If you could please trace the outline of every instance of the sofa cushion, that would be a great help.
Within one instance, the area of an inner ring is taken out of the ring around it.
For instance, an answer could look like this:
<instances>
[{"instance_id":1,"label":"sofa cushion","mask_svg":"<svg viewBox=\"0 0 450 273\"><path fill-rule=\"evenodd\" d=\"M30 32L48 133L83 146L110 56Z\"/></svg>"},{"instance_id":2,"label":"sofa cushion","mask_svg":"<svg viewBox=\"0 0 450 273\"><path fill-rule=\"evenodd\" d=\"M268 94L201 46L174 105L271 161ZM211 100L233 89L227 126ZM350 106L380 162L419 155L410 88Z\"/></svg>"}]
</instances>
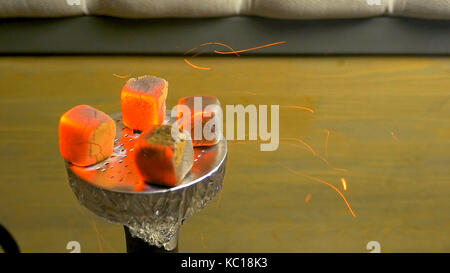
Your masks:
<instances>
[{"instance_id":1,"label":"sofa cushion","mask_svg":"<svg viewBox=\"0 0 450 273\"><path fill-rule=\"evenodd\" d=\"M79 0L79 2L76 0L47 0L43 1L39 0L2 0L0 3L0 18L17 17L56 17L73 16L82 15L87 13L85 0Z\"/></svg>"},{"instance_id":2,"label":"sofa cushion","mask_svg":"<svg viewBox=\"0 0 450 273\"><path fill-rule=\"evenodd\" d=\"M336 18L356 18L383 15L386 9L384 3L388 0L382 0L380 5L369 5L366 0L291 0L287 1L273 0L177 0L117 0L113 1L95 0L89 0L88 5L89 12L96 15L106 15L130 18L185 17L209 17L239 15L253 15L273 18L292 19L313 19Z\"/></svg>"},{"instance_id":3,"label":"sofa cushion","mask_svg":"<svg viewBox=\"0 0 450 273\"><path fill-rule=\"evenodd\" d=\"M238 15L240 13L242 1L240 0L113 0L88 0L88 10L90 14L99 15L104 15L128 18L150 18L173 17L214 17Z\"/></svg>"},{"instance_id":4,"label":"sofa cushion","mask_svg":"<svg viewBox=\"0 0 450 273\"><path fill-rule=\"evenodd\" d=\"M286 19L319 19L342 18L356 18L377 16L385 13L387 0L381 0L379 5L372 5L368 4L368 0L300 0L282 1L282 5L280 0L255 0L253 1L248 1L250 4L247 10L242 12L246 14L275 18Z\"/></svg>"},{"instance_id":5,"label":"sofa cushion","mask_svg":"<svg viewBox=\"0 0 450 273\"><path fill-rule=\"evenodd\" d=\"M397 16L403 16L419 18L434 19L450 19L450 0L394 0L393 3L393 9L391 12L392 15Z\"/></svg>"},{"instance_id":6,"label":"sofa cushion","mask_svg":"<svg viewBox=\"0 0 450 273\"><path fill-rule=\"evenodd\" d=\"M450 0L206 0L117 0L113 1L99 0L86 0L88 12L95 15L105 15L128 18L150 18L173 17L211 17L241 15L251 15L284 19L324 19L347 18L359 18L379 16L383 15L402 16L433 19L450 19Z\"/></svg>"},{"instance_id":7,"label":"sofa cushion","mask_svg":"<svg viewBox=\"0 0 450 273\"><path fill-rule=\"evenodd\" d=\"M322 19L371 17L385 15L435 19L450 19L450 0L44 0L1 0L0 5L0 17L55 17L84 15L102 15L129 18L195 17L214 17L240 15L250 15L284 19Z\"/></svg>"}]
</instances>

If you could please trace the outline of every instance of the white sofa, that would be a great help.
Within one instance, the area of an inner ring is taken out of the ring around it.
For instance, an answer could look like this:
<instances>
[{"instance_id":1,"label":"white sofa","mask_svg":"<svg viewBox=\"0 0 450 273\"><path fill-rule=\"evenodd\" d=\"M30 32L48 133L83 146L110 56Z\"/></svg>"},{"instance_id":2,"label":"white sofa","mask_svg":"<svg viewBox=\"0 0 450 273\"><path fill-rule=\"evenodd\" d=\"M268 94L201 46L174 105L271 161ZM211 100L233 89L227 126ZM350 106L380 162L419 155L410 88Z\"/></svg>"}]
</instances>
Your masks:
<instances>
[{"instance_id":1,"label":"white sofa","mask_svg":"<svg viewBox=\"0 0 450 273\"><path fill-rule=\"evenodd\" d=\"M283 19L325 19L374 17L382 15L446 20L450 20L450 0L0 0L0 18L23 17L61 17L87 15L101 15L128 18L152 18L175 17L216 17L242 15L250 15Z\"/></svg>"},{"instance_id":2,"label":"white sofa","mask_svg":"<svg viewBox=\"0 0 450 273\"><path fill-rule=\"evenodd\" d=\"M0 0L0 55L45 54L157 54L182 55L186 50L206 42L217 41L228 43L239 49L279 41L287 41L283 46L274 46L246 53L260 55L269 54L274 55L391 54L450 55L450 0Z\"/></svg>"}]
</instances>

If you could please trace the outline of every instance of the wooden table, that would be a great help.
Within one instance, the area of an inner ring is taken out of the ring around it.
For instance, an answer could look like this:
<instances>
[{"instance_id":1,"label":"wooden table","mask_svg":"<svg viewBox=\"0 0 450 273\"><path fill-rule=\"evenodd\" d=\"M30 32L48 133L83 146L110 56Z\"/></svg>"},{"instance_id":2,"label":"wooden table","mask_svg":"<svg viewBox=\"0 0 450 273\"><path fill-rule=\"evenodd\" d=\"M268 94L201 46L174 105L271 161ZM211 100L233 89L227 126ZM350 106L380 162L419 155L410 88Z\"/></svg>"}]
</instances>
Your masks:
<instances>
[{"instance_id":1,"label":"wooden table","mask_svg":"<svg viewBox=\"0 0 450 273\"><path fill-rule=\"evenodd\" d=\"M240 57L230 56L195 58L191 62L212 70L198 70L187 65L181 57L0 57L0 133L1 137L0 178L0 222L9 229L24 252L69 252L65 245L70 241L79 241L82 252L125 252L124 227L104 222L79 205L69 187L62 159L59 155L57 128L59 116L68 109L78 104L89 104L108 113L120 111L119 94L125 80L114 76L152 74L166 78L169 82L168 106L173 106L179 97L187 95L208 94L217 96L223 104L280 104L280 147L275 152L261 152L256 141L230 141L228 169L222 194L204 210L187 221L181 230L179 246L181 252L248 252L368 252L366 246L369 241L379 241L382 252L450 252L450 59L417 57ZM345 197L357 217L353 217L340 192ZM341 178L346 179L347 191L343 189ZM312 113L297 106L312 108Z\"/></svg>"}]
</instances>

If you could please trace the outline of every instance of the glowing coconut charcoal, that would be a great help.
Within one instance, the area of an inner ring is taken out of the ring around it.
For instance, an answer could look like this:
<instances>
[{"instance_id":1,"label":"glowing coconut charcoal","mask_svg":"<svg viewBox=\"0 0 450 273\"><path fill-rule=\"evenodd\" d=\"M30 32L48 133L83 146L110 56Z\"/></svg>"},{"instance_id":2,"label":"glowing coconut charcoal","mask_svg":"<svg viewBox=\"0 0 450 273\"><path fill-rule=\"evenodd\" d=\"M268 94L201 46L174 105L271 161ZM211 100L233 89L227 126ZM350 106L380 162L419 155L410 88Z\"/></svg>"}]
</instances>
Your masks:
<instances>
[{"instance_id":1,"label":"glowing coconut charcoal","mask_svg":"<svg viewBox=\"0 0 450 273\"><path fill-rule=\"evenodd\" d=\"M60 152L63 158L75 165L82 166L89 166L105 159L110 156L113 152L116 129L115 122L105 113L87 105L79 105L69 110L61 116L59 124L59 138Z\"/></svg>"},{"instance_id":2,"label":"glowing coconut charcoal","mask_svg":"<svg viewBox=\"0 0 450 273\"><path fill-rule=\"evenodd\" d=\"M160 126L154 126L140 136L135 147L135 165L141 180L152 184L156 184L168 186L174 186L178 185L193 166L193 148L192 143L189 139L188 133L176 130L172 136L172 125L162 125Z\"/></svg>"},{"instance_id":3,"label":"glowing coconut charcoal","mask_svg":"<svg viewBox=\"0 0 450 273\"><path fill-rule=\"evenodd\" d=\"M128 127L135 130L146 131L153 125L160 125L164 121L165 113L165 102L168 90L168 82L164 79L152 76L142 76L137 79L133 78L127 81L121 92L121 106L123 123Z\"/></svg>"},{"instance_id":4,"label":"glowing coconut charcoal","mask_svg":"<svg viewBox=\"0 0 450 273\"><path fill-rule=\"evenodd\" d=\"M190 133L192 138L193 146L209 146L217 144L222 134L220 123L222 121L220 103L216 97L212 96L191 96L179 99L177 107L177 113L180 113L178 117L178 121L182 128L190 128ZM188 108L191 116L190 118L185 118L183 110L184 106ZM214 117L217 122L213 122ZM208 135L204 135L206 131ZM197 135L195 132L197 129Z\"/></svg>"}]
</instances>

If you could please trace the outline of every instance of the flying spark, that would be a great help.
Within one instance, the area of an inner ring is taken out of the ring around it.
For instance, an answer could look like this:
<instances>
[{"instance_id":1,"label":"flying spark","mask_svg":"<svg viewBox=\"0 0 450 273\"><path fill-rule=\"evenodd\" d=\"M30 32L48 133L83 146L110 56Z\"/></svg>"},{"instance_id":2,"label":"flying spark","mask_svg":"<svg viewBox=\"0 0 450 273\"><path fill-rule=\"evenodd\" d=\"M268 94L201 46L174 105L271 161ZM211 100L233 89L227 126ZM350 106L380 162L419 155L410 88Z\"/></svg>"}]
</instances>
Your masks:
<instances>
[{"instance_id":1,"label":"flying spark","mask_svg":"<svg viewBox=\"0 0 450 273\"><path fill-rule=\"evenodd\" d=\"M280 164L281 166L297 176L301 176L320 183L324 184L328 186L338 193L344 201L349 211L353 217L356 217L356 215L346 198L342 192L337 188L331 184L321 179L304 174L300 172L294 170L282 164Z\"/></svg>"},{"instance_id":2,"label":"flying spark","mask_svg":"<svg viewBox=\"0 0 450 273\"><path fill-rule=\"evenodd\" d=\"M347 183L345 178L340 178L340 180L342 184L343 190L346 191L347 189Z\"/></svg>"}]
</instances>

